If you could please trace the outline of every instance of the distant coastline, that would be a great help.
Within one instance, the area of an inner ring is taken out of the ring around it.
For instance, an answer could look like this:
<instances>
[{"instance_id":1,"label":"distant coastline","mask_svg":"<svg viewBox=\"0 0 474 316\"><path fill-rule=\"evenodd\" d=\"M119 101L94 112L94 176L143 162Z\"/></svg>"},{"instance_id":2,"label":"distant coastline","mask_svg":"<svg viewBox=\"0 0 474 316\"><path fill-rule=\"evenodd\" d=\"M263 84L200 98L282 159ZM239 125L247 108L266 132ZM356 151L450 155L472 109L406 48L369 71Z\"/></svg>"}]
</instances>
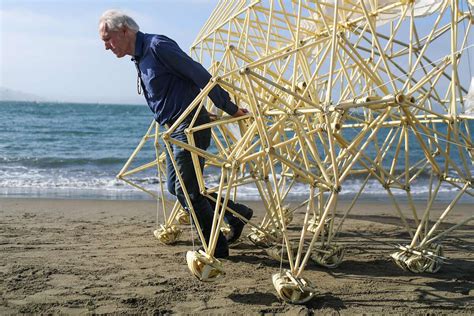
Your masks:
<instances>
[{"instance_id":1,"label":"distant coastline","mask_svg":"<svg viewBox=\"0 0 474 316\"><path fill-rule=\"evenodd\" d=\"M119 97L115 99L111 99L111 98L100 100L94 97L80 96L73 96L63 99L46 97L32 93L17 90L4 87L0 87L0 102L34 102L41 103L39 102L52 103L64 103L87 104L102 104L125 105L145 105L146 103L144 98L140 96L132 97Z\"/></svg>"},{"instance_id":2,"label":"distant coastline","mask_svg":"<svg viewBox=\"0 0 474 316\"><path fill-rule=\"evenodd\" d=\"M19 103L38 104L59 105L93 105L102 105L123 106L144 106L144 104L134 103L127 103L105 102L86 102L70 101L72 102L66 101L50 100L46 101L26 100L0 100L0 103Z\"/></svg>"},{"instance_id":3,"label":"distant coastline","mask_svg":"<svg viewBox=\"0 0 474 316\"><path fill-rule=\"evenodd\" d=\"M20 91L7 88L3 87L0 87L0 101L24 102L47 102L47 99L43 97L33 94Z\"/></svg>"}]
</instances>

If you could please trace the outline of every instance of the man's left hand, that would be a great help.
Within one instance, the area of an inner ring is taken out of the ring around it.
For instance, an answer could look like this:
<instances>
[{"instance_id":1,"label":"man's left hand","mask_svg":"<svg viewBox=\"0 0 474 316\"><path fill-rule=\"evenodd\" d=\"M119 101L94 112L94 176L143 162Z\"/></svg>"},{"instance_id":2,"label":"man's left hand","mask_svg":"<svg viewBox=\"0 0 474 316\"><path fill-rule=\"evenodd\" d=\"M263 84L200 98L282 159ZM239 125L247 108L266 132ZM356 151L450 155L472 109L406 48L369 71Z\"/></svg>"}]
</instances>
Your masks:
<instances>
[{"instance_id":1,"label":"man's left hand","mask_svg":"<svg viewBox=\"0 0 474 316\"><path fill-rule=\"evenodd\" d=\"M239 108L237 112L232 115L234 117L238 117L243 116L248 114L249 112L248 110L243 108Z\"/></svg>"}]
</instances>

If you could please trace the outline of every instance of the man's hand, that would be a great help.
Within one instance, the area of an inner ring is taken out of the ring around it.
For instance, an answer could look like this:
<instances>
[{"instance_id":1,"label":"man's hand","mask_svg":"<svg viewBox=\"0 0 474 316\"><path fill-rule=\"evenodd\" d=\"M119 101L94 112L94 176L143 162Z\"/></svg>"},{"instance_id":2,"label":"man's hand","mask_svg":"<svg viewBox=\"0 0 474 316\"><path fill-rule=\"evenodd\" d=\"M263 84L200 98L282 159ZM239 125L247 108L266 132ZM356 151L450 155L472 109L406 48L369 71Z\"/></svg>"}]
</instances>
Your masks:
<instances>
[{"instance_id":1,"label":"man's hand","mask_svg":"<svg viewBox=\"0 0 474 316\"><path fill-rule=\"evenodd\" d=\"M209 117L211 122L216 121L218 117L217 116L217 115L213 113L209 113Z\"/></svg>"},{"instance_id":2,"label":"man's hand","mask_svg":"<svg viewBox=\"0 0 474 316\"><path fill-rule=\"evenodd\" d=\"M243 116L248 114L249 112L248 110L243 108L239 108L237 112L232 115L234 117L238 117Z\"/></svg>"}]
</instances>

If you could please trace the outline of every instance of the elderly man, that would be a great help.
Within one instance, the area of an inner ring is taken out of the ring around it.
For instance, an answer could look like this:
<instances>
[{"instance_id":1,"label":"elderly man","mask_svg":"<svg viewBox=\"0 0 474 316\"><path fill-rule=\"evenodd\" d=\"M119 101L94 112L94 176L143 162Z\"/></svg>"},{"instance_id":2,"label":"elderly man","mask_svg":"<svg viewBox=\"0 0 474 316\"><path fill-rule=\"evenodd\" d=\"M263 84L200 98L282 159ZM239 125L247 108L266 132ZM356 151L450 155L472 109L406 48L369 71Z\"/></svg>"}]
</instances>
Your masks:
<instances>
[{"instance_id":1,"label":"elderly man","mask_svg":"<svg viewBox=\"0 0 474 316\"><path fill-rule=\"evenodd\" d=\"M203 66L193 60L185 53L179 47L175 42L166 36L153 34L146 34L139 31L139 26L133 19L122 12L115 10L108 10L101 17L99 23L99 34L105 45L105 50L110 50L119 58L129 55L135 63L138 73L137 90L143 93L156 121L161 125L172 125L208 83L212 77ZM168 155L167 157L168 191L177 197L180 203L185 209L189 209L182 189L176 175L178 171L184 181L197 217L205 238L208 242L212 223L214 202L200 194L191 156L189 152L177 146L173 146L173 154L179 170L175 170ZM244 224L240 219L226 213L226 218L231 226L232 233L228 241L220 232L214 256L218 258L225 258L229 254L228 243L234 242L241 234ZM230 99L229 94L217 85L210 91L209 96L215 105L233 117L238 117L246 114L245 110L237 107ZM210 129L205 129L195 134L195 142L197 147L206 150L210 144L211 134ZM186 143L187 138L184 132L195 113L191 113L170 136ZM252 218L253 211L244 205L229 201L228 206L241 215L248 219ZM210 119L207 111L204 109L199 113L196 125L208 123ZM201 166L204 166L204 159L200 159Z\"/></svg>"}]
</instances>

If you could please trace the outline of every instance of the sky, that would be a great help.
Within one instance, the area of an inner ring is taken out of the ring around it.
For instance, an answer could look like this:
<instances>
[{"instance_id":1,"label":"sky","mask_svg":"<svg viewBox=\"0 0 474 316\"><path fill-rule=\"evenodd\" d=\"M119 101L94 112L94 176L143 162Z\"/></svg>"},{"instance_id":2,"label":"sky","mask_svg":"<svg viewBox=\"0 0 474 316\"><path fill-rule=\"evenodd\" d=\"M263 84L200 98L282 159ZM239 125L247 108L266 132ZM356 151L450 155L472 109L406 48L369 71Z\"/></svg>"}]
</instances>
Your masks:
<instances>
[{"instance_id":1,"label":"sky","mask_svg":"<svg viewBox=\"0 0 474 316\"><path fill-rule=\"evenodd\" d=\"M177 41L183 50L187 51L216 4L218 0L141 0L125 1L103 0L0 0L0 87L32 94L50 101L105 103L130 103L145 104L143 96L138 96L136 90L136 71L128 56L118 60L111 51L106 51L98 33L98 19L105 10L113 8L123 10L134 18L143 32L167 35Z\"/></svg>"},{"instance_id":2,"label":"sky","mask_svg":"<svg viewBox=\"0 0 474 316\"><path fill-rule=\"evenodd\" d=\"M104 45L98 35L98 19L104 11L111 8L120 9L133 16L144 32L162 34L166 35L176 40L183 50L187 51L201 28L218 2L217 0L131 0L127 1L109 0L0 0L0 88L15 90L34 95L44 100L53 101L107 103L128 103L145 104L144 98L136 93L136 74L134 66L128 56L118 60L113 53L104 49ZM463 77L468 77L465 67L461 67ZM469 82L469 78L462 81Z\"/></svg>"}]
</instances>

